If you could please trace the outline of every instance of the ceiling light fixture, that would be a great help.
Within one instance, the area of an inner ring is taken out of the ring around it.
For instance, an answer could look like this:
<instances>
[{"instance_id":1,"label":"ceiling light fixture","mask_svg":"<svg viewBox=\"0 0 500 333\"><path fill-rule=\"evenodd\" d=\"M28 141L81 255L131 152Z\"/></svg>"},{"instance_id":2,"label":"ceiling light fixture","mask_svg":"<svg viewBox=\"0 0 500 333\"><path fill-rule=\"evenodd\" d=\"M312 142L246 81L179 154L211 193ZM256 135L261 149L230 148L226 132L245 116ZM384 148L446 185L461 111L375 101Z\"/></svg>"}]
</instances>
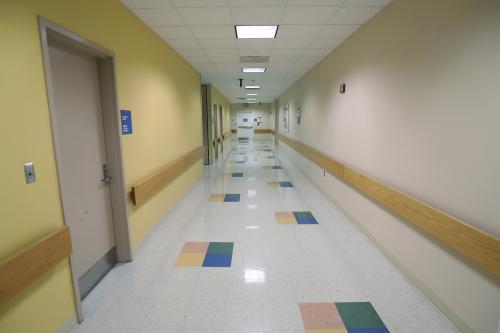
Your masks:
<instances>
[{"instance_id":1,"label":"ceiling light fixture","mask_svg":"<svg viewBox=\"0 0 500 333\"><path fill-rule=\"evenodd\" d=\"M258 94L256 93L246 93L247 96L258 96Z\"/></svg>"},{"instance_id":2,"label":"ceiling light fixture","mask_svg":"<svg viewBox=\"0 0 500 333\"><path fill-rule=\"evenodd\" d=\"M266 67L242 67L241 69L243 73L262 73L266 71Z\"/></svg>"},{"instance_id":3,"label":"ceiling light fixture","mask_svg":"<svg viewBox=\"0 0 500 333\"><path fill-rule=\"evenodd\" d=\"M245 89L259 89L262 87L259 85L245 85Z\"/></svg>"},{"instance_id":4,"label":"ceiling light fixture","mask_svg":"<svg viewBox=\"0 0 500 333\"><path fill-rule=\"evenodd\" d=\"M235 25L236 38L240 39L249 38L276 38L277 33L278 29L278 25L267 25L263 26L253 25Z\"/></svg>"},{"instance_id":5,"label":"ceiling light fixture","mask_svg":"<svg viewBox=\"0 0 500 333\"><path fill-rule=\"evenodd\" d=\"M255 98L247 98L247 101L254 101L257 99Z\"/></svg>"}]
</instances>

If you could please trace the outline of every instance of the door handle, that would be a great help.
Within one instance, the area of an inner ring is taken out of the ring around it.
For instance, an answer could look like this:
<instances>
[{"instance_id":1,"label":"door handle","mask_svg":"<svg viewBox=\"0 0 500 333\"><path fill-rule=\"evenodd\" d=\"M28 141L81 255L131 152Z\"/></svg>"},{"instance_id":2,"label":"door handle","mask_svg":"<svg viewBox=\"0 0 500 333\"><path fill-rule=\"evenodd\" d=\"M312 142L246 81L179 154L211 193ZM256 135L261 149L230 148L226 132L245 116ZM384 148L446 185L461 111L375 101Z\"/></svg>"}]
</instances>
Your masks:
<instances>
[{"instance_id":1,"label":"door handle","mask_svg":"<svg viewBox=\"0 0 500 333\"><path fill-rule=\"evenodd\" d=\"M109 184L111 183L113 178L109 173L108 169L107 164L103 164L103 179L102 177L101 182L105 184Z\"/></svg>"}]
</instances>

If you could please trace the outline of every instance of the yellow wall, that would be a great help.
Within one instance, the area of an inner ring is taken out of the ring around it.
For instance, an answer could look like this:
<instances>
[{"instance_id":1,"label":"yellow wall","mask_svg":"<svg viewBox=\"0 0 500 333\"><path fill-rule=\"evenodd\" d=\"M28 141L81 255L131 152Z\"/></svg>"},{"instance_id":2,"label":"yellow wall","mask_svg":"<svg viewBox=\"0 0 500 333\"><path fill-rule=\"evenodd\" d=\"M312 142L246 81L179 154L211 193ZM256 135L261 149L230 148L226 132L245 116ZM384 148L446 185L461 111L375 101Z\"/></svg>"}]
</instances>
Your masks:
<instances>
[{"instance_id":1,"label":"yellow wall","mask_svg":"<svg viewBox=\"0 0 500 333\"><path fill-rule=\"evenodd\" d=\"M42 16L116 53L119 108L132 110L134 134L123 137L126 181L129 186L178 157L202 145L199 74L123 6L118 1L87 0L75 1L53 0L0 0L0 40L2 44L0 55L0 99L2 103L0 127L0 150L2 154L0 173L1 193L0 258L3 258L63 225L45 84L41 53L37 15ZM0 332L18 333L56 332L74 313L74 304L68 263L63 262L14 299L0 307ZM138 245L151 228L201 174L201 163L193 167L145 204L137 208L130 207L130 226L134 247ZM35 184L25 185L22 164L34 160L38 179Z\"/></svg>"},{"instance_id":2,"label":"yellow wall","mask_svg":"<svg viewBox=\"0 0 500 333\"><path fill-rule=\"evenodd\" d=\"M395 0L280 96L280 107L290 104L290 133L284 133L368 175L430 204L494 235L500 235L499 177L500 161L499 149L500 99L500 2L489 0ZM498 278L476 266L375 204L341 182L305 162L301 162L303 171L335 201L351 220L357 223L419 288L464 332L493 332L497 330L500 316L500 286ZM295 123L296 110L300 107L302 111L301 126ZM341 83L346 83L346 93L341 95L338 91Z\"/></svg>"}]
</instances>

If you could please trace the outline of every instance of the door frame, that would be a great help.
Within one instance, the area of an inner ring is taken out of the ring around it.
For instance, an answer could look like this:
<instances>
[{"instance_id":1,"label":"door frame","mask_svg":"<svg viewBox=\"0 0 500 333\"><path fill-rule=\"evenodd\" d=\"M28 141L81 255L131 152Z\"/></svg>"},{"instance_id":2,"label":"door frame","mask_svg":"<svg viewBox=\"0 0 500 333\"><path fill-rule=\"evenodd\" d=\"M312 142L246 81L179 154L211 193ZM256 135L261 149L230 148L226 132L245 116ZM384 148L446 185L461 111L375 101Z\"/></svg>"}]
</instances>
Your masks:
<instances>
[{"instance_id":1,"label":"door frame","mask_svg":"<svg viewBox=\"0 0 500 333\"><path fill-rule=\"evenodd\" d=\"M203 137L204 155L203 157L204 165L210 164L210 160L211 144L209 136L209 131L210 133L209 126L210 122L209 117L209 100L208 92L209 88L206 84L202 84L201 86L202 120L202 131Z\"/></svg>"},{"instance_id":2,"label":"door frame","mask_svg":"<svg viewBox=\"0 0 500 333\"><path fill-rule=\"evenodd\" d=\"M55 110L54 96L49 55L49 40L56 40L61 43L75 47L93 55L97 58L100 84L105 141L107 161L113 177L113 181L110 185L111 204L118 262L127 262L133 259L130 235L127 202L127 189L124 170L121 131L121 119L117 101L115 58L114 53L40 16L38 18L48 103L51 123L52 137L55 155L57 174L61 168L60 137L55 125L57 116ZM69 258L77 317L79 323L83 322L78 278L75 274L72 266L73 254ZM59 194L62 206L64 223L67 224L64 209L64 201L61 190L61 180L58 176Z\"/></svg>"},{"instance_id":3,"label":"door frame","mask_svg":"<svg viewBox=\"0 0 500 333\"><path fill-rule=\"evenodd\" d=\"M224 136L223 129L223 106L221 105L219 105L219 116L218 114L219 119L219 123L220 127L219 130L220 146L220 150L221 156L223 153Z\"/></svg>"},{"instance_id":4,"label":"door frame","mask_svg":"<svg viewBox=\"0 0 500 333\"><path fill-rule=\"evenodd\" d=\"M212 109L212 135L214 151L214 161L218 159L219 153L218 149L219 149L218 127L218 105L214 102Z\"/></svg>"}]
</instances>

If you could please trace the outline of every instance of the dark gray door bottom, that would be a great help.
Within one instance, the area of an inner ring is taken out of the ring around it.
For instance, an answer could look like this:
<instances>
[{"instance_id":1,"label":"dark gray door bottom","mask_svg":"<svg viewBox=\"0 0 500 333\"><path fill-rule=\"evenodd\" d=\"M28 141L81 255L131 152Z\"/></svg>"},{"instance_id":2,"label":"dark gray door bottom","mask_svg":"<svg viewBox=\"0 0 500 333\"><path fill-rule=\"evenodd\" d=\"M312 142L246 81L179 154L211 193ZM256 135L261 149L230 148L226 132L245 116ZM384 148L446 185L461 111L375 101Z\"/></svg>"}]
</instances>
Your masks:
<instances>
[{"instance_id":1,"label":"dark gray door bottom","mask_svg":"<svg viewBox=\"0 0 500 333\"><path fill-rule=\"evenodd\" d=\"M80 277L78 281L80 290L80 295L82 301L88 294L113 267L117 260L116 251L116 247L114 247L100 259L86 272Z\"/></svg>"}]
</instances>

